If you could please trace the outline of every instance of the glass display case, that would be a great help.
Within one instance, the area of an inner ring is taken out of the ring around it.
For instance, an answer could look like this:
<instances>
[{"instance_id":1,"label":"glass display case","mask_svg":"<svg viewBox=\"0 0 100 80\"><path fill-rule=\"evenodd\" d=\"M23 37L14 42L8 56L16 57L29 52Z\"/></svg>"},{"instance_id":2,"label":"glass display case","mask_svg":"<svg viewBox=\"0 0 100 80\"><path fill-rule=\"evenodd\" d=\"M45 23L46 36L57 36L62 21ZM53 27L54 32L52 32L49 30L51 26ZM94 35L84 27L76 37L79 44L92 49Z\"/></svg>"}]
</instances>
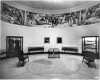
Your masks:
<instances>
[{"instance_id":1,"label":"glass display case","mask_svg":"<svg viewBox=\"0 0 100 80\"><path fill-rule=\"evenodd\" d=\"M6 53L7 57L14 57L18 55L18 51L23 51L23 37L21 36L7 36L6 39Z\"/></svg>"},{"instance_id":2,"label":"glass display case","mask_svg":"<svg viewBox=\"0 0 100 80\"><path fill-rule=\"evenodd\" d=\"M84 53L84 51L89 51L94 53L95 54L97 55L95 56L99 56L99 36L83 36L82 39L82 53Z\"/></svg>"}]
</instances>

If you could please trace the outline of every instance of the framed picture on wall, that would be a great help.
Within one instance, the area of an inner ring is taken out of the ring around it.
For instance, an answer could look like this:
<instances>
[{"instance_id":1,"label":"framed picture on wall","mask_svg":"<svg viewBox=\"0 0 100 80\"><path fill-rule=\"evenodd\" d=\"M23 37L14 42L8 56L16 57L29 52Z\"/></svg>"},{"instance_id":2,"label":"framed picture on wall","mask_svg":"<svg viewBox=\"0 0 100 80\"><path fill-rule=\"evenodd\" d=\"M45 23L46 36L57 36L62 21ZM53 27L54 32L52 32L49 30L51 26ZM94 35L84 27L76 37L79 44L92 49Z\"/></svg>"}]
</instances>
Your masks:
<instances>
[{"instance_id":1,"label":"framed picture on wall","mask_svg":"<svg viewBox=\"0 0 100 80\"><path fill-rule=\"evenodd\" d=\"M62 37L57 37L57 43L62 43Z\"/></svg>"},{"instance_id":2,"label":"framed picture on wall","mask_svg":"<svg viewBox=\"0 0 100 80\"><path fill-rule=\"evenodd\" d=\"M50 43L50 38L49 37L45 37L44 39L44 43Z\"/></svg>"}]
</instances>

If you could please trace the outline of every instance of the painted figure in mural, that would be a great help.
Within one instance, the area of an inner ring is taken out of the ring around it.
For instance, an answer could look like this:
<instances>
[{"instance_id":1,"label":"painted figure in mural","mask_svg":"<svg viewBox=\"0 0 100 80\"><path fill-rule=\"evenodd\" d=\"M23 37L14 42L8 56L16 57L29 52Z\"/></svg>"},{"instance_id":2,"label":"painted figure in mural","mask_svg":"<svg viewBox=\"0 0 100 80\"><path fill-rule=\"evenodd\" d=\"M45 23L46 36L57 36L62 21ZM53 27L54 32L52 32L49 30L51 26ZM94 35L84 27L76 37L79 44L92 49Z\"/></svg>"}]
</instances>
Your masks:
<instances>
[{"instance_id":1,"label":"painted figure in mural","mask_svg":"<svg viewBox=\"0 0 100 80\"><path fill-rule=\"evenodd\" d=\"M1 16L3 20L13 24L18 24L23 25L24 23L24 11L10 6L4 3L1 4L2 8L1 6L1 10L2 14L1 12L2 16Z\"/></svg>"}]
</instances>

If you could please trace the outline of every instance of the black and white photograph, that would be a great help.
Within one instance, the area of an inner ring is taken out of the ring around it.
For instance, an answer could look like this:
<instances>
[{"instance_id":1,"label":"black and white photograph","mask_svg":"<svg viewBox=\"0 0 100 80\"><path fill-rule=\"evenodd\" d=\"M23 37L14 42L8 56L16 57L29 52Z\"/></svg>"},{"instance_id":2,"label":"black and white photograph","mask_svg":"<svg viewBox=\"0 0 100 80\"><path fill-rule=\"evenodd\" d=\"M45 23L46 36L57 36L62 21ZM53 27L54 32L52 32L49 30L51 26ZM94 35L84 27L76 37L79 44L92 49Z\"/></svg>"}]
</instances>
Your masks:
<instances>
[{"instance_id":1,"label":"black and white photograph","mask_svg":"<svg viewBox=\"0 0 100 80\"><path fill-rule=\"evenodd\" d=\"M73 79L82 80L80 79L89 80L99 80L100 78L100 1L98 0L0 0L0 53L0 79L30 79L37 80L41 79L46 80L75 80Z\"/></svg>"}]
</instances>

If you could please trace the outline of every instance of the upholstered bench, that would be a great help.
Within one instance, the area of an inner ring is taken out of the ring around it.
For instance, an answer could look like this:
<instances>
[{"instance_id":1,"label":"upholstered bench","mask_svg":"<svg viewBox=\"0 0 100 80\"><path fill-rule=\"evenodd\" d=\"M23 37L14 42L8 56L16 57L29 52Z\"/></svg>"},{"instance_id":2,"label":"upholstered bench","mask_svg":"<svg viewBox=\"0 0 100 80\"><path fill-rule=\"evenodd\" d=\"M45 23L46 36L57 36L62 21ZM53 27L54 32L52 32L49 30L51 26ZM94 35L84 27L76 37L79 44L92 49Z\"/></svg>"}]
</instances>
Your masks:
<instances>
[{"instance_id":1,"label":"upholstered bench","mask_svg":"<svg viewBox=\"0 0 100 80\"><path fill-rule=\"evenodd\" d=\"M44 47L29 47L28 49L28 53L35 53L44 52Z\"/></svg>"},{"instance_id":2,"label":"upholstered bench","mask_svg":"<svg viewBox=\"0 0 100 80\"><path fill-rule=\"evenodd\" d=\"M62 51L63 51L67 53L78 53L78 48L76 47L62 47Z\"/></svg>"},{"instance_id":3,"label":"upholstered bench","mask_svg":"<svg viewBox=\"0 0 100 80\"><path fill-rule=\"evenodd\" d=\"M18 57L19 59L17 66L20 67L25 65L27 59L29 63L29 56L28 55L24 53L22 56Z\"/></svg>"}]
</instances>

